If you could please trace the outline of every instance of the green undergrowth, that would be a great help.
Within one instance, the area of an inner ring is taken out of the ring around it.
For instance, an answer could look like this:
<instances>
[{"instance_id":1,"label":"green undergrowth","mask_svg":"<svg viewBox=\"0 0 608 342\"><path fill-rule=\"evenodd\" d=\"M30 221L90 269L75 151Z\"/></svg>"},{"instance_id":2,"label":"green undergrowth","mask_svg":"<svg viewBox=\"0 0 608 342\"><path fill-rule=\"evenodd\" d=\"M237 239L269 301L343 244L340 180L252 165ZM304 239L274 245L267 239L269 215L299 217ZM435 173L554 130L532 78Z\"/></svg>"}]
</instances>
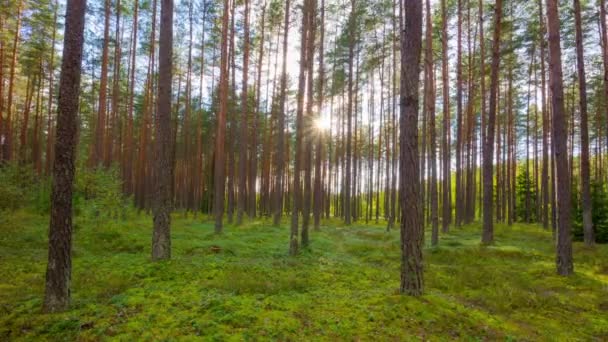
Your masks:
<instances>
[{"instance_id":1,"label":"green undergrowth","mask_svg":"<svg viewBox=\"0 0 608 342\"><path fill-rule=\"evenodd\" d=\"M576 275L566 278L555 275L551 234L534 225L496 225L496 243L492 246L479 246L480 225L473 224L442 235L439 247L425 249L426 294L418 299L398 295L400 254L398 229L386 233L384 226L354 224L347 228L338 221L331 221L311 233L311 246L296 257L287 256L288 226L274 227L266 220L257 220L238 227L228 225L222 235L213 234L213 223L206 218L184 218L182 213L174 215L172 231L173 256L170 261L154 263L150 261L151 217L131 213L127 220L89 220L79 216L75 221L71 310L57 314L43 314L41 310L46 262L48 217L17 210L13 214L0 213L0 340L156 341L209 340L428 340L608 340L608 245L587 249L577 242L574 247Z\"/></svg>"}]
</instances>

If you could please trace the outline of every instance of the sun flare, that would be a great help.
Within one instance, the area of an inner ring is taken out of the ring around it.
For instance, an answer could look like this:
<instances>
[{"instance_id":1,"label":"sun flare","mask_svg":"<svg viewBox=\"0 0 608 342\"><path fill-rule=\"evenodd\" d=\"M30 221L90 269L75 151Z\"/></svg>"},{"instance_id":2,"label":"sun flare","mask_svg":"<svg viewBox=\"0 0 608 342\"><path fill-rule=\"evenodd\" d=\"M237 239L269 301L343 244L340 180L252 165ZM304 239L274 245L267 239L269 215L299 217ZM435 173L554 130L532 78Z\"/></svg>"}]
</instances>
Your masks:
<instances>
[{"instance_id":1,"label":"sun flare","mask_svg":"<svg viewBox=\"0 0 608 342\"><path fill-rule=\"evenodd\" d=\"M331 127L331 122L330 118L326 116L323 116L316 119L315 120L315 128L319 131L326 131L330 129Z\"/></svg>"}]
</instances>

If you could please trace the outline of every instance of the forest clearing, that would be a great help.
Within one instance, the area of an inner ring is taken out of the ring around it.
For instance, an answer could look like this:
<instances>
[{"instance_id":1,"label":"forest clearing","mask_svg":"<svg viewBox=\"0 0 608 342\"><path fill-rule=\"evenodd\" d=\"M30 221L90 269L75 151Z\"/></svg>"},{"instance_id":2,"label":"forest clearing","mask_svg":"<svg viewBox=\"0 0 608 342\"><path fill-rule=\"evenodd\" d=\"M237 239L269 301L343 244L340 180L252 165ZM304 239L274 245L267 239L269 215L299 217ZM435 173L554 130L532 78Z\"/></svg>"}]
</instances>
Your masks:
<instances>
[{"instance_id":1,"label":"forest clearing","mask_svg":"<svg viewBox=\"0 0 608 342\"><path fill-rule=\"evenodd\" d=\"M98 340L107 338L121 340L265 340L454 340L600 340L608 338L608 245L591 250L578 243L574 245L577 274L566 278L555 275L550 233L529 224L497 225L495 246L479 246L479 224L467 225L444 236L440 247L431 247L427 237L425 253L426 295L420 298L399 296L399 239L397 231L387 232L379 225L345 227L339 222L329 222L310 234L315 244L296 258L287 257L285 246L288 241L286 224L277 229L270 220L260 220L237 227L228 227L221 237L213 233L213 221L175 216L172 261L152 264L146 252L149 248L149 217L130 214L128 221L77 219L74 239L73 308L62 314L41 313L46 258L45 217L20 211L0 226L13 237L0 239L0 272L4 275L0 284L0 335L6 340Z\"/></svg>"},{"instance_id":2,"label":"forest clearing","mask_svg":"<svg viewBox=\"0 0 608 342\"><path fill-rule=\"evenodd\" d=\"M508 340L608 340L608 29L606 0L0 0L0 340L28 341L171 340Z\"/></svg>"}]
</instances>

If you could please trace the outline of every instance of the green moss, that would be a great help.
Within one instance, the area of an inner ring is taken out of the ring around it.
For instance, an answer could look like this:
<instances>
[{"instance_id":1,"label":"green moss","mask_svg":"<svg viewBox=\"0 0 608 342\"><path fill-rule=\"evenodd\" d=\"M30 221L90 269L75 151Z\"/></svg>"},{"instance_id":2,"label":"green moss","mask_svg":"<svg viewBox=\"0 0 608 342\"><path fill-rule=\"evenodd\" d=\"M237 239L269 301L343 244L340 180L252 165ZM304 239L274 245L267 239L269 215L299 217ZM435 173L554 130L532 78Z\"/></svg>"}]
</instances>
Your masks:
<instances>
[{"instance_id":1,"label":"green moss","mask_svg":"<svg viewBox=\"0 0 608 342\"><path fill-rule=\"evenodd\" d=\"M287 256L288 227L274 227L264 218L237 227L227 226L224 234L214 235L212 222L206 218L188 219L177 213L173 221L173 259L155 264L150 261L151 218L129 213L127 221L101 220L86 215L77 217L74 239L73 299L70 311L51 315L41 313L46 257L48 217L18 210L0 220L0 320L0 340L199 340L221 341L262 340L475 340L602 340L608 337L608 247L600 246L590 249L574 244L576 275L566 278L556 276L551 233L533 225L496 226L496 244L489 246L479 246L480 225L474 224L441 235L440 246L425 250L426 293L421 299L399 296L399 231L386 232L384 225L343 227L339 221L327 221L319 232L311 231L312 246L296 257Z\"/></svg>"}]
</instances>

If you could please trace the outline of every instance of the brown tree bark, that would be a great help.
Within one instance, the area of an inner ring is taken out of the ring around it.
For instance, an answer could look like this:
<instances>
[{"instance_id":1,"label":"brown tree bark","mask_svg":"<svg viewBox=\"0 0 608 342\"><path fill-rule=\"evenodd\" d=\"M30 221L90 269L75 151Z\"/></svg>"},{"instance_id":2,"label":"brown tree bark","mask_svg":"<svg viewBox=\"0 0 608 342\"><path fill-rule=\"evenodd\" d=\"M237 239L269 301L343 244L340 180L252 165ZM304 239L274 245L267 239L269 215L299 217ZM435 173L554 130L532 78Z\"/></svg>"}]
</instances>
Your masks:
<instances>
[{"instance_id":1,"label":"brown tree bark","mask_svg":"<svg viewBox=\"0 0 608 342\"><path fill-rule=\"evenodd\" d=\"M325 132L319 132L316 136L316 149L314 195L313 207L314 225L314 229L318 230L320 227L323 193L322 186L322 170L325 150L324 149ZM324 102L324 84L325 80L324 61L324 48L325 26L325 0L321 0L320 18L319 64L318 79L318 90L317 100L318 118L321 119ZM370 172L370 182L371 180L371 170Z\"/></svg>"},{"instance_id":2,"label":"brown tree bark","mask_svg":"<svg viewBox=\"0 0 608 342\"><path fill-rule=\"evenodd\" d=\"M156 143L155 174L155 197L153 215L154 228L152 244L152 260L170 259L171 255L171 245L170 230L172 203L171 185L172 181L171 172L172 164L171 151L172 147L171 118L172 79L173 31L173 0L161 0L161 7L159 49L159 74L157 108Z\"/></svg>"},{"instance_id":3,"label":"brown tree bark","mask_svg":"<svg viewBox=\"0 0 608 342\"><path fill-rule=\"evenodd\" d=\"M289 252L290 255L297 255L299 248L298 236L299 226L299 217L302 206L302 193L301 174L303 160L304 118L304 97L306 82L307 49L310 42L308 40L309 26L308 28L309 20L310 4L311 0L305 0L302 10L302 22L300 54L300 68L298 82L298 91L296 100L297 104L296 113L296 135L293 176L291 218Z\"/></svg>"},{"instance_id":4,"label":"brown tree bark","mask_svg":"<svg viewBox=\"0 0 608 342\"><path fill-rule=\"evenodd\" d=\"M286 68L288 43L290 6L290 0L286 0L285 6L284 30L282 52L283 54L280 90L280 101L277 124L277 144L275 172L275 183L273 195L273 226L279 226L281 220L283 208L283 202L285 163L285 127L286 105L287 79L287 72Z\"/></svg>"},{"instance_id":5,"label":"brown tree bark","mask_svg":"<svg viewBox=\"0 0 608 342\"><path fill-rule=\"evenodd\" d=\"M420 221L419 208L419 195L420 187L419 176L418 131L419 82L421 43L422 39L422 2L417 0L404 0L405 12L405 20L404 29L401 35L401 87L400 102L401 106L400 125L400 188L401 230L401 247L402 251L401 270L401 293L414 296L422 295L424 286L422 253L423 241L423 225Z\"/></svg>"},{"instance_id":6,"label":"brown tree bark","mask_svg":"<svg viewBox=\"0 0 608 342\"><path fill-rule=\"evenodd\" d=\"M316 14L316 0L310 0L308 12L307 25L308 28L306 68L307 76L306 92L307 96L306 103L304 121L304 127L305 131L303 136L304 160L303 166L304 170L304 185L302 215L303 216L301 234L301 243L303 247L309 246L309 229L312 194L312 161L314 126L313 110L314 98L314 61L315 39L316 30L315 26Z\"/></svg>"},{"instance_id":7,"label":"brown tree bark","mask_svg":"<svg viewBox=\"0 0 608 342\"><path fill-rule=\"evenodd\" d=\"M351 0L351 11L349 16L348 25L349 34L348 37L349 41L348 48L348 88L347 93L348 97L347 112L346 151L345 181L344 198L344 223L350 226L352 217L351 209L352 173L352 126L353 104L353 75L355 38L356 20L356 0Z\"/></svg>"},{"instance_id":8,"label":"brown tree bark","mask_svg":"<svg viewBox=\"0 0 608 342\"><path fill-rule=\"evenodd\" d=\"M100 80L99 93L98 111L95 135L93 154L91 161L92 166L96 167L103 162L105 153L106 122L106 117L107 103L106 105L107 95L108 69L109 49L110 4L110 0L105 0L104 15L105 15L104 28L104 33L102 53L102 59Z\"/></svg>"},{"instance_id":9,"label":"brown tree bark","mask_svg":"<svg viewBox=\"0 0 608 342\"><path fill-rule=\"evenodd\" d=\"M45 312L54 312L67 309L70 299L71 262L72 244L72 193L75 167L77 132L77 118L79 99L82 53L84 41L84 22L86 6L86 0L68 0L66 9L64 43L59 92L56 142L55 147L55 160L53 168L53 179L51 199L51 215L49 227L49 240L48 261L46 273L44 307Z\"/></svg>"},{"instance_id":10,"label":"brown tree bark","mask_svg":"<svg viewBox=\"0 0 608 342\"><path fill-rule=\"evenodd\" d=\"M129 196L133 191L133 170L132 172L134 155L133 136L133 115L134 111L135 85L136 61L138 22L138 15L139 5L138 0L134 0L133 11L132 44L129 81L129 96L127 114L126 132L123 153L123 163L122 161L123 170L122 174L124 183L123 190Z\"/></svg>"},{"instance_id":11,"label":"brown tree bark","mask_svg":"<svg viewBox=\"0 0 608 342\"><path fill-rule=\"evenodd\" d=\"M583 223L584 241L587 246L592 246L594 243L594 232L592 218L592 205L590 191L590 173L589 150L588 116L587 101L586 78L584 59L581 8L580 0L573 0L575 16L576 45L579 94L581 147L580 164L581 190L581 198L583 214Z\"/></svg>"},{"instance_id":12,"label":"brown tree bark","mask_svg":"<svg viewBox=\"0 0 608 342\"><path fill-rule=\"evenodd\" d=\"M13 103L15 80L15 72L17 63L18 49L20 39L22 16L22 7L23 5L21 0L19 0L17 10L17 18L15 31L12 48L12 58L10 67L6 110L7 114L3 124L4 131L2 132L4 139L2 147L2 160L7 161L12 160L13 147L12 144L12 121Z\"/></svg>"},{"instance_id":13,"label":"brown tree bark","mask_svg":"<svg viewBox=\"0 0 608 342\"><path fill-rule=\"evenodd\" d=\"M255 103L255 109L253 113L250 136L249 169L249 177L248 181L249 185L248 200L248 216L253 219L256 215L257 207L256 203L257 197L257 190L256 183L257 179L258 157L258 126L261 97L261 86L262 68L264 57L265 31L266 27L265 17L267 5L265 1L262 8L260 24L261 28L257 66L257 77L255 89L256 90Z\"/></svg>"},{"instance_id":14,"label":"brown tree bark","mask_svg":"<svg viewBox=\"0 0 608 342\"><path fill-rule=\"evenodd\" d=\"M53 114L54 86L54 68L55 50L57 26L57 21L59 5L57 0L54 1L54 11L53 20L54 24L53 29L51 47L51 53L49 63L49 82L48 91L49 97L47 107L47 141L46 146L45 169L45 174L50 175L54 157L53 154L54 135ZM2 112L2 105L0 105L0 112ZM2 91L0 91L0 99L2 96ZM0 124L0 133L2 132L2 128ZM0 57L0 64L2 60L2 57Z\"/></svg>"},{"instance_id":15,"label":"brown tree bark","mask_svg":"<svg viewBox=\"0 0 608 342\"><path fill-rule=\"evenodd\" d=\"M456 100L457 104L456 125L456 177L455 181L456 183L456 205L455 220L458 227L462 225L463 219L463 205L464 201L463 192L463 182L462 167L463 127L463 103L462 58L462 0L457 0L457 51L456 74L457 81L456 88Z\"/></svg>"},{"instance_id":16,"label":"brown tree bark","mask_svg":"<svg viewBox=\"0 0 608 342\"><path fill-rule=\"evenodd\" d=\"M41 109L42 103L41 96L43 85L43 75L44 77L43 61L41 57L39 64L39 74L36 87L37 89L34 124L32 143L31 158L33 163L33 167L35 171L37 176L41 175L42 171L41 134L41 124L42 118Z\"/></svg>"},{"instance_id":17,"label":"brown tree bark","mask_svg":"<svg viewBox=\"0 0 608 342\"><path fill-rule=\"evenodd\" d=\"M137 168L135 202L138 209L150 209L148 204L150 197L148 191L152 171L149 165L150 148L149 146L152 117L153 113L153 105L154 98L152 89L155 60L157 1L153 0L152 9L152 19L150 37L150 45L145 90L144 92L143 111L139 136L139 151Z\"/></svg>"},{"instance_id":18,"label":"brown tree bark","mask_svg":"<svg viewBox=\"0 0 608 342\"><path fill-rule=\"evenodd\" d=\"M600 16L599 20L600 24L602 47L603 67L604 97L608 99L608 30L606 22L606 0L599 0L600 12ZM608 146L608 106L606 106L605 111L606 130L607 134L606 133L607 148Z\"/></svg>"},{"instance_id":19,"label":"brown tree bark","mask_svg":"<svg viewBox=\"0 0 608 342\"><path fill-rule=\"evenodd\" d=\"M496 0L495 11L491 73L490 96L489 105L488 124L484 149L483 172L484 193L483 210L483 226L482 243L486 244L490 244L494 242L493 225L493 165L492 161L494 145L496 118L498 84L500 60L500 39L502 12L502 0Z\"/></svg>"},{"instance_id":20,"label":"brown tree bark","mask_svg":"<svg viewBox=\"0 0 608 342\"><path fill-rule=\"evenodd\" d=\"M480 124L480 141L479 143L482 157L484 154L484 144L486 137L486 114L487 110L486 105L486 85L485 81L486 77L486 71L485 60L486 56L485 49L484 21L483 0L479 0L478 6L479 16L479 29L480 51L480 96L481 108L480 117L481 115ZM481 179L479 183L480 184L479 193L480 191L479 201L480 211L483 212L482 202L483 182Z\"/></svg>"},{"instance_id":21,"label":"brown tree bark","mask_svg":"<svg viewBox=\"0 0 608 342\"><path fill-rule=\"evenodd\" d=\"M217 115L217 121L214 174L214 201L215 233L222 233L223 229L224 200L225 198L225 150L224 145L225 141L226 119L228 92L228 28L229 22L230 0L224 0L224 6L222 18L221 58L220 65L219 102L219 111Z\"/></svg>"},{"instance_id":22,"label":"brown tree bark","mask_svg":"<svg viewBox=\"0 0 608 342\"><path fill-rule=\"evenodd\" d=\"M556 170L557 214L557 238L556 261L558 275L569 275L573 273L572 250L572 238L570 233L571 219L571 193L568 168L568 156L566 136L567 130L565 116L561 58L560 33L560 26L557 0L546 0L548 30L550 83L552 107L552 132Z\"/></svg>"},{"instance_id":23,"label":"brown tree bark","mask_svg":"<svg viewBox=\"0 0 608 342\"><path fill-rule=\"evenodd\" d=\"M550 123L546 98L545 49L545 17L543 13L543 0L538 0L539 10L539 16L540 30L539 34L540 54L541 92L542 120L543 121L542 144L543 147L542 156L541 187L542 191L542 220L544 229L548 229L549 225L549 209L550 205L549 192L549 172L550 168L549 163L549 146L548 139Z\"/></svg>"},{"instance_id":24,"label":"brown tree bark","mask_svg":"<svg viewBox=\"0 0 608 342\"><path fill-rule=\"evenodd\" d=\"M426 0L426 22L425 55L425 82L426 106L425 110L429 121L429 162L430 174L429 185L430 211L432 231L431 236L431 243L434 247L438 244L439 238L438 204L437 181L436 144L435 109L435 89L434 74L433 55L432 18L430 0Z\"/></svg>"},{"instance_id":25,"label":"brown tree bark","mask_svg":"<svg viewBox=\"0 0 608 342\"><path fill-rule=\"evenodd\" d=\"M448 65L449 67L448 52L448 42L447 23L448 19L447 15L446 0L441 0L442 30L442 65L443 105L443 132L442 136L443 164L443 180L442 205L443 209L442 222L442 232L448 232L451 221L452 211L450 197L450 179L451 175L450 168L450 146L449 135L450 125L449 82Z\"/></svg>"},{"instance_id":26,"label":"brown tree bark","mask_svg":"<svg viewBox=\"0 0 608 342\"><path fill-rule=\"evenodd\" d=\"M250 39L249 20L249 0L245 0L244 25L243 65L242 72L241 109L240 130L239 139L242 143L239 149L238 173L239 179L237 206L237 225L241 224L243 220L243 216L246 210L248 186L247 181L248 177L247 170L247 148L245 145L248 141L248 88L249 58L249 43Z\"/></svg>"},{"instance_id":27,"label":"brown tree bark","mask_svg":"<svg viewBox=\"0 0 608 342\"><path fill-rule=\"evenodd\" d=\"M120 144L121 146L120 135L119 108L120 104L120 81L121 59L121 36L120 31L121 9L120 0L116 0L115 6L116 8L115 25L115 44L113 70L113 80L111 106L112 109L111 116L108 120L108 127L105 140L106 144L104 162L105 166L108 167L116 160L120 160Z\"/></svg>"},{"instance_id":28,"label":"brown tree bark","mask_svg":"<svg viewBox=\"0 0 608 342\"><path fill-rule=\"evenodd\" d=\"M29 116L31 108L31 103L34 91L35 91L36 78L39 75L28 75L26 89L26 94L23 113L20 132L19 141L19 151L18 158L20 164L25 164L27 161L26 153L27 147L27 134L29 122Z\"/></svg>"}]
</instances>

